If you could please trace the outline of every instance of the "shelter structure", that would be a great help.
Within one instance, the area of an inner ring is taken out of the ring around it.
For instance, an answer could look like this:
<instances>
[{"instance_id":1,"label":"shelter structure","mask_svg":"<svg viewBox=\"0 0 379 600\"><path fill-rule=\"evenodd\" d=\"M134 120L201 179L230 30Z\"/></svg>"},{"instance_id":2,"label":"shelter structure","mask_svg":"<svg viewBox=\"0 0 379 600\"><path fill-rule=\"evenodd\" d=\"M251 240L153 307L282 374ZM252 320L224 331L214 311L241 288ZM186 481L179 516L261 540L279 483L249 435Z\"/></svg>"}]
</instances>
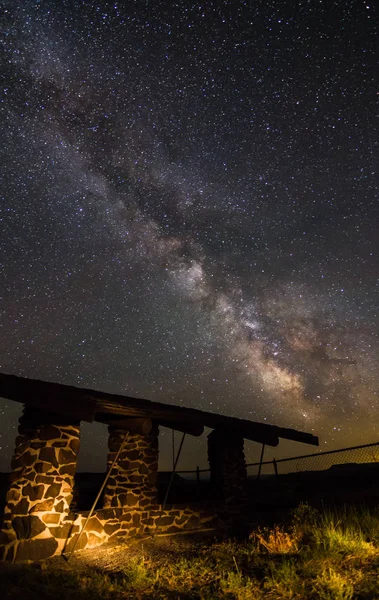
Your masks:
<instances>
[{"instance_id":1,"label":"shelter structure","mask_svg":"<svg viewBox=\"0 0 379 600\"><path fill-rule=\"evenodd\" d=\"M244 438L275 447L281 438L318 446L318 438L312 434L179 406L52 383L0 374L0 397L23 403L24 407L19 426L0 534L0 560L19 562L45 559L54 555L97 545L112 540L139 534L153 533L157 530L167 532L216 526L242 510L247 503L243 485L247 475L244 451ZM213 430L208 437L208 456L215 501L212 507L159 505L157 500L158 438L160 425L194 436L200 436L206 427ZM70 512L80 439L80 421L104 423L108 425L108 467L103 486L103 508L94 512L74 513Z\"/></svg>"}]
</instances>

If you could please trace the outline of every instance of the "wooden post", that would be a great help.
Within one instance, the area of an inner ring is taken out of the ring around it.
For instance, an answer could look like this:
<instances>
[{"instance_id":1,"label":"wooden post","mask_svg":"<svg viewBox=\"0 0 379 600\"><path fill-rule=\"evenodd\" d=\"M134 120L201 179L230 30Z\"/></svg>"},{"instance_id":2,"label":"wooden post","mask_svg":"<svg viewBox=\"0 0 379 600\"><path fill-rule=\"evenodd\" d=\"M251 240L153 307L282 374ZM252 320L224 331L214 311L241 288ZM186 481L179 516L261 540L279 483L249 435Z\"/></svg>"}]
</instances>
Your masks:
<instances>
[{"instance_id":1,"label":"wooden post","mask_svg":"<svg viewBox=\"0 0 379 600\"><path fill-rule=\"evenodd\" d=\"M277 463L274 457L273 459L273 465L276 478L278 478L278 472Z\"/></svg>"},{"instance_id":2,"label":"wooden post","mask_svg":"<svg viewBox=\"0 0 379 600\"><path fill-rule=\"evenodd\" d=\"M257 477L257 480L261 479L260 478L262 466L263 459L265 447L265 444L262 444L262 447L260 461Z\"/></svg>"},{"instance_id":3,"label":"wooden post","mask_svg":"<svg viewBox=\"0 0 379 600\"><path fill-rule=\"evenodd\" d=\"M196 474L197 492L197 497L199 500L200 496L200 470L198 465L196 468Z\"/></svg>"},{"instance_id":4,"label":"wooden post","mask_svg":"<svg viewBox=\"0 0 379 600\"><path fill-rule=\"evenodd\" d=\"M175 432L173 428L172 430L172 469L174 472L175 464Z\"/></svg>"}]
</instances>

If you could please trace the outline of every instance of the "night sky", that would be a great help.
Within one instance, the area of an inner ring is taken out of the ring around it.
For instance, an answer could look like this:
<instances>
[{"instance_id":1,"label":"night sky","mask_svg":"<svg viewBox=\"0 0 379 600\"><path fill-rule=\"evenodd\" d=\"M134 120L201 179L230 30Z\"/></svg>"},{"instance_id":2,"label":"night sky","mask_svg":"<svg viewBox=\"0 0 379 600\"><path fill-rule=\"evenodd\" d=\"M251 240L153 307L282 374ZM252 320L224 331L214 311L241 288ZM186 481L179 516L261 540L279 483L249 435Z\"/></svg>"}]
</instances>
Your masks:
<instances>
[{"instance_id":1,"label":"night sky","mask_svg":"<svg viewBox=\"0 0 379 600\"><path fill-rule=\"evenodd\" d=\"M160 1L6 0L1 3L1 100L0 371L24 376L188 406L299 429L319 435L322 450L379 440L378 230L379 148L379 6L369 0L273 0L181 2ZM21 404L1 401L0 470L8 470ZM81 461L85 469L104 468L106 427L85 425ZM194 468L206 451L206 439L186 442L182 467ZM291 455L314 451L312 447L292 444ZM250 444L247 459L255 459L259 446ZM169 448L170 434L166 429L162 440Z\"/></svg>"}]
</instances>

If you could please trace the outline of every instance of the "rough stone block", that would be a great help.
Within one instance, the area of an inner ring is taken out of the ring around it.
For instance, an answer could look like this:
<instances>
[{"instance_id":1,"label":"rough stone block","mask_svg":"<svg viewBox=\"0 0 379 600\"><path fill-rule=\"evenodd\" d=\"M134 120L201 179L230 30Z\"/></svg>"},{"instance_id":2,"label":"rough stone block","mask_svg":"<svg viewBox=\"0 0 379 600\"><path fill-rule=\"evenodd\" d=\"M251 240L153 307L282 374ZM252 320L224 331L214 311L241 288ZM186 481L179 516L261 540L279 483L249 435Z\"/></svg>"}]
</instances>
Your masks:
<instances>
[{"instance_id":1,"label":"rough stone block","mask_svg":"<svg viewBox=\"0 0 379 600\"><path fill-rule=\"evenodd\" d=\"M200 523L200 520L198 516L192 515L189 519L187 524L186 527L190 528L194 528L199 527Z\"/></svg>"},{"instance_id":2,"label":"rough stone block","mask_svg":"<svg viewBox=\"0 0 379 600\"><path fill-rule=\"evenodd\" d=\"M73 529L72 524L68 523L65 523L65 524L61 526L53 527L53 526L49 528L51 533L53 537L62 539L67 539L70 534L75 533L71 530Z\"/></svg>"},{"instance_id":3,"label":"rough stone block","mask_svg":"<svg viewBox=\"0 0 379 600\"><path fill-rule=\"evenodd\" d=\"M174 523L174 519L172 516L166 515L167 516L162 516L160 520L159 519L159 523L158 527L162 527L171 525Z\"/></svg>"},{"instance_id":4,"label":"rough stone block","mask_svg":"<svg viewBox=\"0 0 379 600\"><path fill-rule=\"evenodd\" d=\"M34 466L35 471L40 474L45 473L47 473L51 468L51 464L45 462L37 461Z\"/></svg>"},{"instance_id":5,"label":"rough stone block","mask_svg":"<svg viewBox=\"0 0 379 600\"><path fill-rule=\"evenodd\" d=\"M68 465L72 463L76 464L77 456L75 452L74 452L70 449L59 449L58 454L58 460L60 465Z\"/></svg>"},{"instance_id":6,"label":"rough stone block","mask_svg":"<svg viewBox=\"0 0 379 600\"><path fill-rule=\"evenodd\" d=\"M15 446L18 451L18 449L19 447L25 444L28 444L29 440L29 438L24 435L17 435L15 441Z\"/></svg>"},{"instance_id":7,"label":"rough stone block","mask_svg":"<svg viewBox=\"0 0 379 600\"><path fill-rule=\"evenodd\" d=\"M9 503L14 503L18 502L21 498L21 493L19 489L15 489L13 486L7 493L6 498L6 502Z\"/></svg>"},{"instance_id":8,"label":"rough stone block","mask_svg":"<svg viewBox=\"0 0 379 600\"><path fill-rule=\"evenodd\" d=\"M41 516L42 521L48 525L56 525L60 522L61 518L61 516L57 513L48 513Z\"/></svg>"},{"instance_id":9,"label":"rough stone block","mask_svg":"<svg viewBox=\"0 0 379 600\"><path fill-rule=\"evenodd\" d=\"M23 494L24 496L28 496L31 501L39 500L43 497L44 493L44 486L42 485L35 485L29 484L23 488Z\"/></svg>"},{"instance_id":10,"label":"rough stone block","mask_svg":"<svg viewBox=\"0 0 379 600\"><path fill-rule=\"evenodd\" d=\"M64 500L65 498L66 505L69 506L70 506L71 503L73 499L73 494L66 494Z\"/></svg>"},{"instance_id":11,"label":"rough stone block","mask_svg":"<svg viewBox=\"0 0 379 600\"><path fill-rule=\"evenodd\" d=\"M116 539L123 538L125 538L125 531L121 530L119 530L110 536L109 541Z\"/></svg>"},{"instance_id":12,"label":"rough stone block","mask_svg":"<svg viewBox=\"0 0 379 600\"><path fill-rule=\"evenodd\" d=\"M143 498L139 500L139 506L145 508L152 505L151 500L150 498Z\"/></svg>"},{"instance_id":13,"label":"rough stone block","mask_svg":"<svg viewBox=\"0 0 379 600\"><path fill-rule=\"evenodd\" d=\"M139 494L131 493L133 492L129 492L126 494L120 494L120 500L122 500L122 505L125 506L131 506L138 505L140 498Z\"/></svg>"},{"instance_id":14,"label":"rough stone block","mask_svg":"<svg viewBox=\"0 0 379 600\"><path fill-rule=\"evenodd\" d=\"M60 513L62 513L65 509L66 508L65 503L62 499L61 501L56 504L55 507L55 512ZM52 500L52 505L54 502L54 500Z\"/></svg>"},{"instance_id":15,"label":"rough stone block","mask_svg":"<svg viewBox=\"0 0 379 600\"><path fill-rule=\"evenodd\" d=\"M61 466L59 469L59 475L66 475L66 474L72 477L74 477L76 470L76 463L72 463L74 464L69 464Z\"/></svg>"},{"instance_id":16,"label":"rough stone block","mask_svg":"<svg viewBox=\"0 0 379 600\"><path fill-rule=\"evenodd\" d=\"M69 444L70 448L74 453L76 456L79 451L80 446L80 442L79 438L75 438L71 440Z\"/></svg>"},{"instance_id":17,"label":"rough stone block","mask_svg":"<svg viewBox=\"0 0 379 600\"><path fill-rule=\"evenodd\" d=\"M35 482L37 475L33 467L26 467L24 471L24 476L26 480L26 484L28 482Z\"/></svg>"},{"instance_id":18,"label":"rough stone block","mask_svg":"<svg viewBox=\"0 0 379 600\"><path fill-rule=\"evenodd\" d=\"M122 514L119 519L122 523L122 521L131 522L132 520L132 514L131 512L127 512L127 513Z\"/></svg>"},{"instance_id":19,"label":"rough stone block","mask_svg":"<svg viewBox=\"0 0 379 600\"><path fill-rule=\"evenodd\" d=\"M33 465L36 461L38 457L37 458L37 454L33 454L28 450L23 453L23 454L12 459L11 464L11 466L12 470L16 470L20 468Z\"/></svg>"},{"instance_id":20,"label":"rough stone block","mask_svg":"<svg viewBox=\"0 0 379 600\"><path fill-rule=\"evenodd\" d=\"M107 521L111 520L115 518L115 513L114 509L104 508L103 509L95 510L93 514L101 521Z\"/></svg>"},{"instance_id":21,"label":"rough stone block","mask_svg":"<svg viewBox=\"0 0 379 600\"><path fill-rule=\"evenodd\" d=\"M41 533L46 529L46 525L43 523L39 517L32 515L21 517L15 517L12 522L13 528L15 531L18 539L29 539L35 537Z\"/></svg>"},{"instance_id":22,"label":"rough stone block","mask_svg":"<svg viewBox=\"0 0 379 600\"><path fill-rule=\"evenodd\" d=\"M88 540L87 547L91 548L99 545L105 541L104 539L94 533L90 532L88 532Z\"/></svg>"},{"instance_id":23,"label":"rough stone block","mask_svg":"<svg viewBox=\"0 0 379 600\"><path fill-rule=\"evenodd\" d=\"M30 502L25 498L21 499L12 509L12 514L17 515L27 515L30 507Z\"/></svg>"},{"instance_id":24,"label":"rough stone block","mask_svg":"<svg viewBox=\"0 0 379 600\"><path fill-rule=\"evenodd\" d=\"M104 526L104 532L108 535L112 535L112 534L120 529L120 523L110 524L112 523L106 523Z\"/></svg>"},{"instance_id":25,"label":"rough stone block","mask_svg":"<svg viewBox=\"0 0 379 600\"><path fill-rule=\"evenodd\" d=\"M39 441L31 440L29 446L30 444L30 447L36 450L40 449L46 446L46 442L44 441Z\"/></svg>"},{"instance_id":26,"label":"rough stone block","mask_svg":"<svg viewBox=\"0 0 379 600\"><path fill-rule=\"evenodd\" d=\"M110 488L116 487L117 486L117 482L115 478L110 476L107 482L107 486Z\"/></svg>"},{"instance_id":27,"label":"rough stone block","mask_svg":"<svg viewBox=\"0 0 379 600\"><path fill-rule=\"evenodd\" d=\"M49 425L44 425L41 429L40 436L39 436L41 440L56 440L60 438L61 438L61 428L58 427L54 425L48 424Z\"/></svg>"},{"instance_id":28,"label":"rough stone block","mask_svg":"<svg viewBox=\"0 0 379 600\"><path fill-rule=\"evenodd\" d=\"M22 540L17 547L16 558L16 562L35 561L39 561L53 556L58 547L57 541L53 538L46 538L42 539L38 539Z\"/></svg>"},{"instance_id":29,"label":"rough stone block","mask_svg":"<svg viewBox=\"0 0 379 600\"><path fill-rule=\"evenodd\" d=\"M92 516L89 520L87 525L86 530L99 533L99 534L103 533L104 529L103 525L100 521L96 516Z\"/></svg>"},{"instance_id":30,"label":"rough stone block","mask_svg":"<svg viewBox=\"0 0 379 600\"><path fill-rule=\"evenodd\" d=\"M60 431L63 433L64 433L71 437L75 437L79 438L80 434L79 428L80 426L80 424L79 421L77 425L72 425L72 427L60 427Z\"/></svg>"},{"instance_id":31,"label":"rough stone block","mask_svg":"<svg viewBox=\"0 0 379 600\"><path fill-rule=\"evenodd\" d=\"M45 483L47 484L51 484L52 482L52 480L51 476L41 475L37 475L35 478L36 485L37 484Z\"/></svg>"},{"instance_id":32,"label":"rough stone block","mask_svg":"<svg viewBox=\"0 0 379 600\"><path fill-rule=\"evenodd\" d=\"M59 464L57 460L55 448L51 447L44 447L46 448L41 448L39 455L39 459L48 463L53 466L53 467L58 468Z\"/></svg>"},{"instance_id":33,"label":"rough stone block","mask_svg":"<svg viewBox=\"0 0 379 600\"><path fill-rule=\"evenodd\" d=\"M36 504L31 508L30 512L40 512L51 511L53 508L54 504L54 500L52 499L48 499Z\"/></svg>"},{"instance_id":34,"label":"rough stone block","mask_svg":"<svg viewBox=\"0 0 379 600\"><path fill-rule=\"evenodd\" d=\"M75 550L79 550L83 549L87 546L88 540L87 533L85 532L82 534L76 534L70 539L65 549L65 553L69 554L75 546ZM80 539L77 543L77 540L79 536L80 535Z\"/></svg>"},{"instance_id":35,"label":"rough stone block","mask_svg":"<svg viewBox=\"0 0 379 600\"><path fill-rule=\"evenodd\" d=\"M61 490L62 484L60 483L53 483L55 484L51 484L47 489L45 493L45 498L56 498L59 494Z\"/></svg>"}]
</instances>

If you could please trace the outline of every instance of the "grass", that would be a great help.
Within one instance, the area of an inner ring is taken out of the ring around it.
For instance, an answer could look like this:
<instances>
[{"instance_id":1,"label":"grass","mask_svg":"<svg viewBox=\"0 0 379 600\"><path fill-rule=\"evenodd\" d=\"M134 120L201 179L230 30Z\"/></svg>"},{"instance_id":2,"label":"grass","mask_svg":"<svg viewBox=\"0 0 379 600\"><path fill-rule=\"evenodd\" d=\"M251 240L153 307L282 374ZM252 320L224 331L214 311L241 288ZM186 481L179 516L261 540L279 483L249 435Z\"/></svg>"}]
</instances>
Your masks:
<instances>
[{"instance_id":1,"label":"grass","mask_svg":"<svg viewBox=\"0 0 379 600\"><path fill-rule=\"evenodd\" d=\"M245 543L229 541L193 549L192 553L157 560L145 556L130 558L127 546L117 572L84 567L80 568L71 565L61 569L48 562L38 568L34 567L8 566L1 574L3 598L22 598L26 600L44 600L58 598L64 600L134 599L139 600L218 600L261 600L266 599L319 600L379 600L379 512L362 509L347 509L337 512L330 511L321 513L306 505L299 505L287 526L280 525L255 530Z\"/></svg>"}]
</instances>

